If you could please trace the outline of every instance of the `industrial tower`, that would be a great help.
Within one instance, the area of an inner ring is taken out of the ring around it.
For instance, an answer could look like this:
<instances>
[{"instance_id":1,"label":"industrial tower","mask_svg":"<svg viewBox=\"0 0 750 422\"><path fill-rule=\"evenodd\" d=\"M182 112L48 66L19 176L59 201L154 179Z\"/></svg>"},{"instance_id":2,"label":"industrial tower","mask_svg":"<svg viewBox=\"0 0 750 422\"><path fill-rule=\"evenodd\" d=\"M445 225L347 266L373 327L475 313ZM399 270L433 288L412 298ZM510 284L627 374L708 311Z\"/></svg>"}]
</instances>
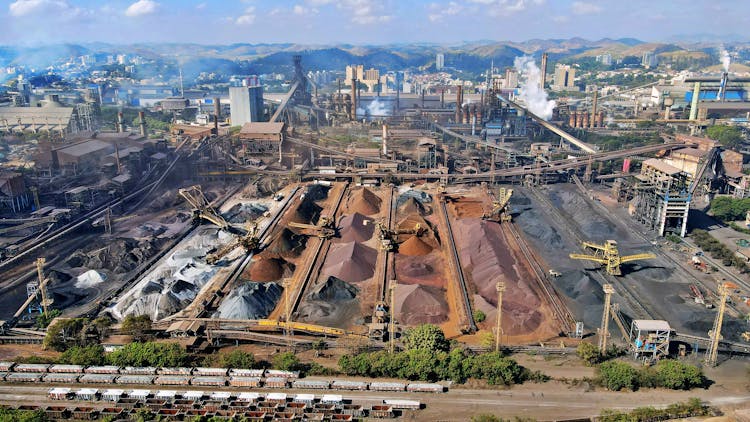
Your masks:
<instances>
[{"instance_id":1,"label":"industrial tower","mask_svg":"<svg viewBox=\"0 0 750 422\"><path fill-rule=\"evenodd\" d=\"M496 289L498 294L497 307L496 328L495 347L495 351L498 352L500 351L500 347L502 331L502 325L501 327L502 317L502 303L503 293L506 289L505 284L502 280L496 283Z\"/></svg>"},{"instance_id":2,"label":"industrial tower","mask_svg":"<svg viewBox=\"0 0 750 422\"><path fill-rule=\"evenodd\" d=\"M718 288L719 300L719 304L716 316L712 330L708 333L711 340L709 348L707 352L706 361L707 365L716 367L718 359L718 353L719 343L721 339L721 329L723 324L723 320L726 309L727 300L732 291L738 288L737 285L731 282L720 282Z\"/></svg>"}]
</instances>

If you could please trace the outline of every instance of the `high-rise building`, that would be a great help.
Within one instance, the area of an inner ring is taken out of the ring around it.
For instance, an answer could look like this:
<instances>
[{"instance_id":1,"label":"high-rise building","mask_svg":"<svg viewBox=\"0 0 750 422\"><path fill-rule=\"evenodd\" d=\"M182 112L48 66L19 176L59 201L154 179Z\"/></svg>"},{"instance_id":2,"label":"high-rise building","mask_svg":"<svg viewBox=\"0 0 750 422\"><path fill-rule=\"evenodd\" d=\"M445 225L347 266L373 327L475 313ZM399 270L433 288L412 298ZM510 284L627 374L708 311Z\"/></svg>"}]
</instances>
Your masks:
<instances>
[{"instance_id":1,"label":"high-rise building","mask_svg":"<svg viewBox=\"0 0 750 422\"><path fill-rule=\"evenodd\" d=\"M230 107L230 116L232 126L241 126L246 123L263 121L264 114L263 91L263 86L259 84L257 78L243 86L233 87L229 87Z\"/></svg>"},{"instance_id":2,"label":"high-rise building","mask_svg":"<svg viewBox=\"0 0 750 422\"><path fill-rule=\"evenodd\" d=\"M653 51L648 51L643 54L642 59L642 66L648 68L653 68L657 66L658 64L658 59L656 53Z\"/></svg>"},{"instance_id":3,"label":"high-rise building","mask_svg":"<svg viewBox=\"0 0 750 422\"><path fill-rule=\"evenodd\" d=\"M571 90L575 89L575 69L568 65L558 64L555 67L554 84L553 88L557 90Z\"/></svg>"},{"instance_id":4,"label":"high-rise building","mask_svg":"<svg viewBox=\"0 0 750 422\"><path fill-rule=\"evenodd\" d=\"M364 79L364 66L360 64L361 65L350 65L346 67L346 71L345 84L350 85L352 79L356 79L360 80Z\"/></svg>"},{"instance_id":5,"label":"high-rise building","mask_svg":"<svg viewBox=\"0 0 750 422\"><path fill-rule=\"evenodd\" d=\"M608 53L604 53L606 54L598 55L596 57L596 61L603 64L604 65L608 66L612 65L612 55Z\"/></svg>"},{"instance_id":6,"label":"high-rise building","mask_svg":"<svg viewBox=\"0 0 750 422\"><path fill-rule=\"evenodd\" d=\"M436 69L439 70L443 69L445 65L445 58L443 53L437 53L436 56Z\"/></svg>"}]
</instances>

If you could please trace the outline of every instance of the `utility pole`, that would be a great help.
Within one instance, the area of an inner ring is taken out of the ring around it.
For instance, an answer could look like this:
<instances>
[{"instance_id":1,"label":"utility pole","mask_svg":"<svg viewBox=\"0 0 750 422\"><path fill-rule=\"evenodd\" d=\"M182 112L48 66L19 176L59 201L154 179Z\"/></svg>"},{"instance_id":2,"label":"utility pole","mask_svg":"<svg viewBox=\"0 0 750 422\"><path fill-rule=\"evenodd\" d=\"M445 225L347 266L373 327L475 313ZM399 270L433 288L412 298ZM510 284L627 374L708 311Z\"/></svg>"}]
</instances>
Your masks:
<instances>
[{"instance_id":1,"label":"utility pole","mask_svg":"<svg viewBox=\"0 0 750 422\"><path fill-rule=\"evenodd\" d=\"M105 226L105 231L106 233L111 235L112 233L112 212L111 207L107 207L105 214L104 222Z\"/></svg>"},{"instance_id":2,"label":"utility pole","mask_svg":"<svg viewBox=\"0 0 750 422\"><path fill-rule=\"evenodd\" d=\"M599 333L599 347L600 353L605 353L607 347L608 327L610 315L611 300L611 296L614 292L614 287L610 284L603 284L603 290L605 295L604 302L604 307L600 330Z\"/></svg>"},{"instance_id":3,"label":"utility pole","mask_svg":"<svg viewBox=\"0 0 750 422\"><path fill-rule=\"evenodd\" d=\"M393 354L395 351L395 298L396 280L391 280L389 288L390 292L390 300L389 311L390 315L389 322L389 353Z\"/></svg>"},{"instance_id":4,"label":"utility pole","mask_svg":"<svg viewBox=\"0 0 750 422\"><path fill-rule=\"evenodd\" d=\"M502 303L503 293L506 287L504 281L499 281L496 285L496 289L498 294L497 305L496 329L495 344L495 351L498 352L500 351L500 347L502 332L502 328L501 324L502 320Z\"/></svg>"},{"instance_id":5,"label":"utility pole","mask_svg":"<svg viewBox=\"0 0 750 422\"><path fill-rule=\"evenodd\" d=\"M291 288L292 284L292 278L285 278L283 282L285 298L285 321L284 325L285 329L284 332L287 342L287 347L291 349L292 336L290 322L291 318L290 313L290 297L289 292Z\"/></svg>"}]
</instances>

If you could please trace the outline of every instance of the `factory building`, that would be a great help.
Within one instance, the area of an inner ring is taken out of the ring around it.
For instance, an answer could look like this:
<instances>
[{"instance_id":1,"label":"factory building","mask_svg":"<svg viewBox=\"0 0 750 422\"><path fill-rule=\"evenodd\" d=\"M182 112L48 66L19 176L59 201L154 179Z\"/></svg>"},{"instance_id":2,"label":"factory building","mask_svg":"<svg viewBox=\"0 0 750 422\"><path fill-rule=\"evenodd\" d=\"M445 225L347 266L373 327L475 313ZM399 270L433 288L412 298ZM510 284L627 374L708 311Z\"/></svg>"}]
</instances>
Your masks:
<instances>
[{"instance_id":1,"label":"factory building","mask_svg":"<svg viewBox=\"0 0 750 422\"><path fill-rule=\"evenodd\" d=\"M11 209L14 213L26 208L30 205L30 195L22 174L14 172L3 172L0 172L0 208Z\"/></svg>"},{"instance_id":2,"label":"factory building","mask_svg":"<svg viewBox=\"0 0 750 422\"><path fill-rule=\"evenodd\" d=\"M74 107L65 107L54 104L48 104L43 107L0 107L0 132L6 133L25 132L42 132L57 133L62 135L78 131L77 114Z\"/></svg>"},{"instance_id":3,"label":"factory building","mask_svg":"<svg viewBox=\"0 0 750 422\"><path fill-rule=\"evenodd\" d=\"M689 183L689 174L659 159L649 159L643 162L640 174L636 176L637 181L636 186L637 195L632 202L629 210L635 219L655 231L661 236L671 233L684 237L686 233L688 215L691 196L688 191Z\"/></svg>"},{"instance_id":4,"label":"factory building","mask_svg":"<svg viewBox=\"0 0 750 422\"><path fill-rule=\"evenodd\" d=\"M285 125L283 122L250 122L244 124L239 133L239 138L243 145L243 149L246 154L272 154L277 152L281 155L281 145L283 141Z\"/></svg>"},{"instance_id":5,"label":"factory building","mask_svg":"<svg viewBox=\"0 0 750 422\"><path fill-rule=\"evenodd\" d=\"M230 110L230 117L232 126L243 126L248 123L253 122L259 122L263 121L264 114L263 91L263 87L256 78L246 80L246 85L242 86L229 88Z\"/></svg>"}]
</instances>

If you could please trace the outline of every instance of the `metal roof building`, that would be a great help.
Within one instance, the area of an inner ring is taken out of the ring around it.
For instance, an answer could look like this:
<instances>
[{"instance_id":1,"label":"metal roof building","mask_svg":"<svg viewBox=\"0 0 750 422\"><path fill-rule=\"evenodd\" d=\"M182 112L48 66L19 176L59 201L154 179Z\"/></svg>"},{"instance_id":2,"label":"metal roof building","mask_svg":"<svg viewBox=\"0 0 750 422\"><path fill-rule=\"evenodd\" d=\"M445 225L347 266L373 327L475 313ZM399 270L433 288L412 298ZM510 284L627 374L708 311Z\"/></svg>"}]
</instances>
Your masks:
<instances>
[{"instance_id":1,"label":"metal roof building","mask_svg":"<svg viewBox=\"0 0 750 422\"><path fill-rule=\"evenodd\" d=\"M14 132L57 132L63 134L77 131L77 126L75 122L74 107L69 107L46 106L48 107L0 107L0 130L7 133Z\"/></svg>"}]
</instances>

